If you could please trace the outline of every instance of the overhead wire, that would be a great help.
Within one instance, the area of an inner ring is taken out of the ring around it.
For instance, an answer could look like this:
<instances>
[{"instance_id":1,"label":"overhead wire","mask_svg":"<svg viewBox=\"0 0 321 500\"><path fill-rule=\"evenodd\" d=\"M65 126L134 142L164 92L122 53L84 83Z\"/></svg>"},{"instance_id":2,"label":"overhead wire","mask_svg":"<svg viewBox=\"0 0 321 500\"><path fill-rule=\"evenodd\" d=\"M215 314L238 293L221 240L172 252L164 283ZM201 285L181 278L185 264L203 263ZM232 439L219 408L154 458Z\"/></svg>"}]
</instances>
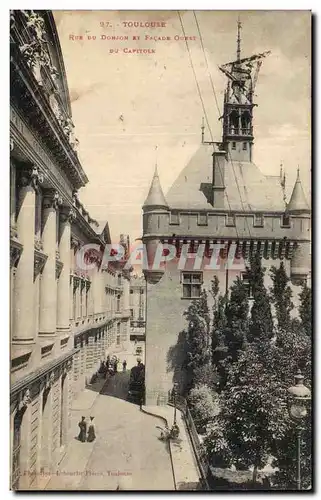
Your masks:
<instances>
[{"instance_id":1,"label":"overhead wire","mask_svg":"<svg viewBox=\"0 0 321 500\"><path fill-rule=\"evenodd\" d=\"M213 81L208 62L203 42L203 40L199 24L197 18L196 13L193 9L193 12L200 39L202 50L204 57L209 77L214 98L218 112L218 116L220 117L220 110L216 93ZM243 212L245 213L245 210L239 185L234 165L231 154L229 150L227 150L228 155L231 163L235 179L236 184L238 191ZM249 237L252 238L250 227L248 222L247 217L245 217L246 223L248 227Z\"/></svg>"},{"instance_id":2,"label":"overhead wire","mask_svg":"<svg viewBox=\"0 0 321 500\"><path fill-rule=\"evenodd\" d=\"M213 134L210 126L206 109L199 84L198 82L196 73L192 59L188 43L184 27L182 19L179 11L177 11L185 41L187 50L189 57L190 63L194 76L195 81L203 110L208 129L210 133L213 150L215 153L215 148ZM225 191L225 197L226 197L230 212L233 212L231 206L226 189ZM223 172L219 163L219 168L221 179L224 179ZM234 226L237 238L239 238L237 229L236 225Z\"/></svg>"}]
</instances>

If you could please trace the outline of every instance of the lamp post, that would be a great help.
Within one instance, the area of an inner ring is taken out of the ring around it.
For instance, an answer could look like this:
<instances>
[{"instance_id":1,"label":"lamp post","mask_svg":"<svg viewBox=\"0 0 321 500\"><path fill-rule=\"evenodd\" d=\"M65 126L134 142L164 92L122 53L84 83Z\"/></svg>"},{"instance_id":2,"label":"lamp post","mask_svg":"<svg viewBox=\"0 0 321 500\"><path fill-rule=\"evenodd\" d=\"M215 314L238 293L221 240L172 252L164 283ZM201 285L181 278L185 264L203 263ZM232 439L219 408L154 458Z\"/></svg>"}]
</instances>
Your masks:
<instances>
[{"instance_id":1,"label":"lamp post","mask_svg":"<svg viewBox=\"0 0 321 500\"><path fill-rule=\"evenodd\" d=\"M311 400L311 392L303 383L304 377L299 369L298 372L295 376L295 385L288 389L288 409L290 417L296 425L297 437L297 461L296 480L297 490L301 490L301 438L303 427L303 420L307 415L308 409L308 405Z\"/></svg>"}]
</instances>

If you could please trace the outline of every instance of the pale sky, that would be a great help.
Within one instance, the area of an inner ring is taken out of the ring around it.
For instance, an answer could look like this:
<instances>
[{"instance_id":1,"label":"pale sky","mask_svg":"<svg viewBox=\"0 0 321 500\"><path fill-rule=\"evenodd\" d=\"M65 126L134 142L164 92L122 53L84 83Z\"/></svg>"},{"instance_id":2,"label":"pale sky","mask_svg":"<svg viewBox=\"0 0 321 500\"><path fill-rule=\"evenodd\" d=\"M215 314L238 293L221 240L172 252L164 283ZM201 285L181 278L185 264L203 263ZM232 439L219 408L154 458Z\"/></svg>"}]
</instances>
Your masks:
<instances>
[{"instance_id":1,"label":"pale sky","mask_svg":"<svg viewBox=\"0 0 321 500\"><path fill-rule=\"evenodd\" d=\"M90 182L80 193L80 197L92 216L101 222L108 220L113 241L117 241L120 233L129 234L132 241L142 235L142 205L147 195L157 160L160 178L165 194L200 145L203 112L185 42L172 40L175 35L183 36L177 11L54 11L66 70L76 134L80 142L78 155ZM254 108L254 161L265 174L278 175L282 161L287 175L287 194L289 199L299 165L306 195L310 198L310 68L311 60L310 11L200 11L196 13L221 113L226 80L217 67L236 58L236 24L239 13L242 21L242 57L271 49L271 54L263 61L256 89L258 107ZM193 12L184 10L181 15L186 35L197 39L188 42L194 66L214 139L221 140L221 124L216 106ZM127 28L122 25L127 21L152 21L165 22L167 27L153 28ZM155 49L153 54L127 54L122 52L124 47ZM170 41L144 41L145 35L171 37ZM96 35L96 40L70 40L70 35ZM101 40L101 36L128 36L128 41ZM140 41L131 40L135 35L140 35ZM117 48L120 52L111 54L109 50Z\"/></svg>"}]
</instances>

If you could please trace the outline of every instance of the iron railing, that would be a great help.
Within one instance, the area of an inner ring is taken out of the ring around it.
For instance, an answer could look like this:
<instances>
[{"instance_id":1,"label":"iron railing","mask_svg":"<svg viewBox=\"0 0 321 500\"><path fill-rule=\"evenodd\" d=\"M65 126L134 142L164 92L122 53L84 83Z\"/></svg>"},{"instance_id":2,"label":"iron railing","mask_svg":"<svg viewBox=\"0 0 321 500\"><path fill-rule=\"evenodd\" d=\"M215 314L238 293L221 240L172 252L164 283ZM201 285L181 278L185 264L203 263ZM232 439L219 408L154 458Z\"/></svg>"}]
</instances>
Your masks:
<instances>
[{"instance_id":1,"label":"iron railing","mask_svg":"<svg viewBox=\"0 0 321 500\"><path fill-rule=\"evenodd\" d=\"M172 391L169 395L168 404L175 407L180 410L184 419L189 436L197 463L201 478L200 485L202 490L210 490L208 479L210 472L211 472L207 458L205 454L196 429L194 421L185 398L179 395L175 395Z\"/></svg>"}]
</instances>

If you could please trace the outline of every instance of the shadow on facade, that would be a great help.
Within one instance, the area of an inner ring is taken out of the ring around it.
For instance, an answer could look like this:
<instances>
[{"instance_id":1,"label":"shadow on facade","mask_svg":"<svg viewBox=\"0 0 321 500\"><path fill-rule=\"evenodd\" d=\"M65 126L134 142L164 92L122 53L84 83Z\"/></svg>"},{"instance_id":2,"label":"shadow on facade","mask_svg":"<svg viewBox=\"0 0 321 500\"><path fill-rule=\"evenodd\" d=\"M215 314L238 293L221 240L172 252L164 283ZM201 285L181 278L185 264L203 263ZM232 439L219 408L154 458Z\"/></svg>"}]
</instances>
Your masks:
<instances>
[{"instance_id":1,"label":"shadow on facade","mask_svg":"<svg viewBox=\"0 0 321 500\"><path fill-rule=\"evenodd\" d=\"M186 365L186 333L183 329L178 336L177 343L169 348L167 355L167 371L173 373L173 384L176 383L177 385L177 389L179 394L184 394L188 385Z\"/></svg>"}]
</instances>

